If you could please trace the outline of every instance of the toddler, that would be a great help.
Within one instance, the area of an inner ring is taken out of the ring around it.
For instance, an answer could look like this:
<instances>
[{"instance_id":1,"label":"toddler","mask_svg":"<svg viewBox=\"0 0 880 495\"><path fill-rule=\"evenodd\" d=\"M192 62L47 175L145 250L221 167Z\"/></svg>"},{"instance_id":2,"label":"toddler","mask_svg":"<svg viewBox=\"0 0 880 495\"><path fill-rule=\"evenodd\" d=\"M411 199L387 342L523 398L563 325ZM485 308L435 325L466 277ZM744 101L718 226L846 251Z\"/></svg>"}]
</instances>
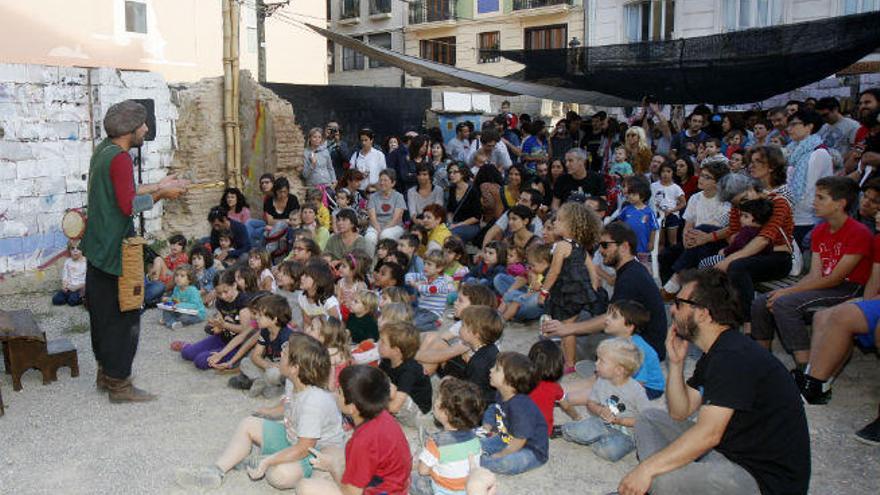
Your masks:
<instances>
[{"instance_id":1,"label":"toddler","mask_svg":"<svg viewBox=\"0 0 880 495\"><path fill-rule=\"evenodd\" d=\"M593 452L601 458L615 462L636 448L631 430L635 426L637 416L650 406L642 386L631 377L641 365L642 357L641 352L634 344L623 338L612 338L601 342L597 350L598 358L596 365L597 380L590 393L587 408L592 416L580 421L567 423L562 426L562 435L566 440L591 446Z\"/></svg>"},{"instance_id":2,"label":"toddler","mask_svg":"<svg viewBox=\"0 0 880 495\"><path fill-rule=\"evenodd\" d=\"M435 419L442 427L442 431L428 436L418 457L417 476L413 477L409 494L420 495L449 494L464 494L468 474L470 470L468 456L480 457L481 451L480 441L473 430L480 425L484 405L478 387L471 383L449 376L440 382L432 411Z\"/></svg>"},{"instance_id":3,"label":"toddler","mask_svg":"<svg viewBox=\"0 0 880 495\"><path fill-rule=\"evenodd\" d=\"M462 324L460 332L460 337L463 343L469 347L471 355L467 362L464 372L463 378L475 384L480 388L483 399L487 404L494 400L495 390L490 378L490 371L494 365L499 352L496 343L502 335L504 324L496 309L486 306L470 306L462 311Z\"/></svg>"},{"instance_id":4,"label":"toddler","mask_svg":"<svg viewBox=\"0 0 880 495\"><path fill-rule=\"evenodd\" d=\"M337 267L339 278L336 284L335 292L344 316L348 316L350 310L357 294L367 290L367 278L371 261L369 257L362 250L355 250L344 256L338 263Z\"/></svg>"},{"instance_id":5,"label":"toddler","mask_svg":"<svg viewBox=\"0 0 880 495\"><path fill-rule=\"evenodd\" d=\"M172 288L174 284L174 272L177 267L188 263L188 258L185 250L187 242L184 236L179 234L171 236L168 241L169 247L169 254L163 258L161 257L156 257L149 272L148 277L150 281L158 281L163 283L166 290Z\"/></svg>"},{"instance_id":6,"label":"toddler","mask_svg":"<svg viewBox=\"0 0 880 495\"><path fill-rule=\"evenodd\" d=\"M328 350L331 361L331 372L328 390L335 391L338 385L338 376L345 367L351 364L351 342L349 334L342 322L338 318L329 317L325 318L314 318L305 333L318 340Z\"/></svg>"},{"instance_id":7,"label":"toddler","mask_svg":"<svg viewBox=\"0 0 880 495\"><path fill-rule=\"evenodd\" d=\"M387 323L380 328L379 354L382 359L380 369L388 375L392 384L391 399L387 408L403 425L413 427L418 426L421 415L429 413L431 408L432 389L430 380L419 363L414 358L420 343L418 330L409 322Z\"/></svg>"},{"instance_id":8,"label":"toddler","mask_svg":"<svg viewBox=\"0 0 880 495\"><path fill-rule=\"evenodd\" d=\"M562 378L564 369L562 352L556 344L548 340L541 340L532 345L528 356L533 366L536 376L537 384L528 395L538 407L546 422L548 435L552 435L554 428L554 408L557 404L572 420L580 420L581 416L576 410L573 404L568 400L562 387L558 382Z\"/></svg>"},{"instance_id":9,"label":"toddler","mask_svg":"<svg viewBox=\"0 0 880 495\"><path fill-rule=\"evenodd\" d=\"M710 256L700 261L700 268L707 268L715 265L743 248L753 239L758 236L763 227L770 219L773 213L773 203L770 199L760 198L761 199L745 200L741 202L738 208L740 212L740 229L731 240L729 244L716 255ZM772 243L768 243L763 250L755 254L769 254L773 249Z\"/></svg>"},{"instance_id":10,"label":"toddler","mask_svg":"<svg viewBox=\"0 0 880 495\"><path fill-rule=\"evenodd\" d=\"M315 260L308 263L300 280L300 288L303 292L300 296L298 302L303 314L303 326L308 326L313 318L322 317L333 317L341 320L339 302L334 294L335 288L329 265L321 260Z\"/></svg>"},{"instance_id":11,"label":"toddler","mask_svg":"<svg viewBox=\"0 0 880 495\"><path fill-rule=\"evenodd\" d=\"M545 464L548 458L549 444L548 428L542 412L528 395L536 386L536 378L531 363L527 357L515 352L499 353L490 373L490 383L497 391L494 401L487 409L483 417L483 429L491 435L481 439L483 455L481 459L482 466L495 473L511 475L525 472Z\"/></svg>"},{"instance_id":12,"label":"toddler","mask_svg":"<svg viewBox=\"0 0 880 495\"><path fill-rule=\"evenodd\" d=\"M401 238L398 245L399 251L409 257L409 263L406 270L407 274L413 273L422 274L424 273L424 262L422 258L418 253L419 250L422 245L419 236L414 233L403 235Z\"/></svg>"},{"instance_id":13,"label":"toddler","mask_svg":"<svg viewBox=\"0 0 880 495\"><path fill-rule=\"evenodd\" d=\"M627 177L633 175L632 165L627 160L627 154L625 146L619 146L615 148L614 153L613 161L609 172L612 176L616 175L620 177Z\"/></svg>"},{"instance_id":14,"label":"toddler","mask_svg":"<svg viewBox=\"0 0 880 495\"><path fill-rule=\"evenodd\" d=\"M321 249L323 250L330 236L328 228L318 220L318 213L322 208L326 213L326 208L319 203L311 202L307 202L302 207L300 212L301 220L301 228L312 233L313 238ZM327 212L327 218L329 218L329 212Z\"/></svg>"},{"instance_id":15,"label":"toddler","mask_svg":"<svg viewBox=\"0 0 880 495\"><path fill-rule=\"evenodd\" d=\"M269 254L266 250L258 248L253 248L248 255L248 266L258 274L258 286L260 290L268 292L275 293L278 288L276 280L271 270L271 266Z\"/></svg>"},{"instance_id":16,"label":"toddler","mask_svg":"<svg viewBox=\"0 0 880 495\"><path fill-rule=\"evenodd\" d=\"M263 416L282 415L284 421L275 421L254 416L243 418L222 454L213 465L195 470L182 470L177 472L177 483L184 488L215 489L221 486L226 473L238 466L245 467L251 480L266 479L275 489L290 489L296 487L299 482L312 476L315 451L328 456L341 457L341 451L345 444L341 416L334 395L325 389L330 373L330 360L327 350L316 340L301 333L290 336L280 362L280 372L292 385L279 406L270 411L264 411ZM248 455L254 447L259 448L259 455L252 459Z\"/></svg>"},{"instance_id":17,"label":"toddler","mask_svg":"<svg viewBox=\"0 0 880 495\"><path fill-rule=\"evenodd\" d=\"M433 250L426 255L424 269L424 277L413 273L408 284L418 292L418 304L415 314L414 325L421 331L433 331L440 326L443 313L446 307L448 293L454 292L454 285L452 279L443 273L445 266L446 260L441 251Z\"/></svg>"},{"instance_id":18,"label":"toddler","mask_svg":"<svg viewBox=\"0 0 880 495\"><path fill-rule=\"evenodd\" d=\"M175 285L171 296L163 299L166 304L162 309L161 321L166 327L177 330L186 325L191 325L205 320L206 310L198 289L194 286L195 278L192 268L188 265L176 267L173 278Z\"/></svg>"},{"instance_id":19,"label":"toddler","mask_svg":"<svg viewBox=\"0 0 880 495\"><path fill-rule=\"evenodd\" d=\"M505 321L515 320L520 321L529 321L539 318L544 312L543 304L539 304L539 292L542 286L545 274L549 268L552 259L551 248L544 244L535 244L527 250L527 258L530 268L524 277L518 277L502 296L502 303L499 309Z\"/></svg>"},{"instance_id":20,"label":"toddler","mask_svg":"<svg viewBox=\"0 0 880 495\"><path fill-rule=\"evenodd\" d=\"M225 228L218 233L218 246L213 253L215 260L223 260L219 261L221 269L228 268L234 264L235 260L230 254L233 250L233 235L231 231Z\"/></svg>"},{"instance_id":21,"label":"toddler","mask_svg":"<svg viewBox=\"0 0 880 495\"><path fill-rule=\"evenodd\" d=\"M209 306L213 305L216 296L214 280L218 272L214 267L214 259L212 254L209 249L199 245L195 245L191 249L189 253L190 262L193 268L196 284L205 305Z\"/></svg>"},{"instance_id":22,"label":"toddler","mask_svg":"<svg viewBox=\"0 0 880 495\"><path fill-rule=\"evenodd\" d=\"M351 339L354 344L359 344L366 340L379 341L379 336L378 326L375 314L378 308L378 297L375 293L365 290L361 290L354 296L346 326L350 333Z\"/></svg>"},{"instance_id":23,"label":"toddler","mask_svg":"<svg viewBox=\"0 0 880 495\"><path fill-rule=\"evenodd\" d=\"M496 276L505 272L507 261L507 243L502 241L491 241L484 248L482 254L482 259L472 268L464 279L464 283L474 282L490 286L491 287Z\"/></svg>"},{"instance_id":24,"label":"toddler","mask_svg":"<svg viewBox=\"0 0 880 495\"><path fill-rule=\"evenodd\" d=\"M276 293L285 298L288 302L291 308L291 324L297 328L304 328L302 310L299 305L299 297L303 294L299 287L300 281L306 266L302 263L294 261L285 261L278 265L275 270L275 276L279 288Z\"/></svg>"},{"instance_id":25,"label":"toddler","mask_svg":"<svg viewBox=\"0 0 880 495\"><path fill-rule=\"evenodd\" d=\"M667 160L659 168L660 180L651 184L651 191L653 199L653 205L656 211L664 214L663 227L666 236L661 238L661 242L665 241L665 246L677 245L678 229L683 222L678 214L686 208L686 195L680 186L674 182L675 164Z\"/></svg>"},{"instance_id":26,"label":"toddler","mask_svg":"<svg viewBox=\"0 0 880 495\"><path fill-rule=\"evenodd\" d=\"M52 305L61 305L66 304L70 306L76 306L82 304L85 288L87 261L79 247L79 241L69 241L68 246L69 257L65 262L62 269L61 281L62 285L61 289L55 293L52 299Z\"/></svg>"},{"instance_id":27,"label":"toddler","mask_svg":"<svg viewBox=\"0 0 880 495\"><path fill-rule=\"evenodd\" d=\"M638 240L637 253L645 255L652 251L654 237L659 227L653 209L647 204L651 197L651 186L643 176L633 176L627 178L625 182L627 203L622 208L618 219L626 223L636 234Z\"/></svg>"}]
</instances>

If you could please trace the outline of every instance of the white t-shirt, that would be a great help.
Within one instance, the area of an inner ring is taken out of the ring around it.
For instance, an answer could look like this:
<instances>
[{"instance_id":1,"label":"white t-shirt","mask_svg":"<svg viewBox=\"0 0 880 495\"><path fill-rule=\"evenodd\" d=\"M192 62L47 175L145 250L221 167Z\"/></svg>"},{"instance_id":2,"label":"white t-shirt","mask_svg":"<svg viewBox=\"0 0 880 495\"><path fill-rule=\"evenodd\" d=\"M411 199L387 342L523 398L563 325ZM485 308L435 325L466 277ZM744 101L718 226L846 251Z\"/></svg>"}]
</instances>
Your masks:
<instances>
[{"instance_id":1,"label":"white t-shirt","mask_svg":"<svg viewBox=\"0 0 880 495\"><path fill-rule=\"evenodd\" d=\"M543 233L543 223L539 217L535 216L531 221L528 230L538 237L542 237ZM509 211L506 211L496 220L495 225L506 235L509 224L509 219L508 217Z\"/></svg>"},{"instance_id":2,"label":"white t-shirt","mask_svg":"<svg viewBox=\"0 0 880 495\"><path fill-rule=\"evenodd\" d=\"M592 260L594 265L600 270L613 277L616 277L616 271L614 267L606 265L605 266L603 257L597 248ZM600 278L601 285L607 292L609 299L613 296L614 290L613 284L609 284L605 279Z\"/></svg>"},{"instance_id":3,"label":"white t-shirt","mask_svg":"<svg viewBox=\"0 0 880 495\"><path fill-rule=\"evenodd\" d=\"M293 446L298 443L299 438L317 439L316 449L320 450L332 446L340 448L344 446L344 435L342 427L342 416L337 406L334 394L326 390L313 386L308 386L301 392L295 392L292 386L286 386L286 393L284 399L284 424L288 440Z\"/></svg>"},{"instance_id":4,"label":"white t-shirt","mask_svg":"<svg viewBox=\"0 0 880 495\"><path fill-rule=\"evenodd\" d=\"M87 263L87 259L83 257L78 261L69 258L64 262L62 273L62 281L66 282L68 286L81 286L85 284L86 277Z\"/></svg>"},{"instance_id":5,"label":"white t-shirt","mask_svg":"<svg viewBox=\"0 0 880 495\"><path fill-rule=\"evenodd\" d=\"M267 278L271 279L271 291L273 294L277 292L278 288L275 278L270 269L264 269L260 274L260 282Z\"/></svg>"},{"instance_id":6,"label":"white t-shirt","mask_svg":"<svg viewBox=\"0 0 880 495\"><path fill-rule=\"evenodd\" d=\"M682 219L686 221L692 222L694 226L705 225L712 225L722 228L728 225L729 221L729 216L730 204L720 202L717 194L711 198L705 197L704 192L700 191L690 197Z\"/></svg>"},{"instance_id":7,"label":"white t-shirt","mask_svg":"<svg viewBox=\"0 0 880 495\"><path fill-rule=\"evenodd\" d=\"M677 204L679 197L684 196L684 192L680 186L674 182L667 186L663 185L659 180L651 184L652 199L653 197L652 205L656 211L668 211L673 209Z\"/></svg>"},{"instance_id":8,"label":"white t-shirt","mask_svg":"<svg viewBox=\"0 0 880 495\"><path fill-rule=\"evenodd\" d=\"M603 406L610 406L614 404L623 411L616 415L620 418L633 418L653 406L648 400L643 386L633 378L628 379L622 386L616 386L606 379L598 378L592 388L589 399ZM632 435L631 428L618 425L614 427L627 434ZM620 404L626 406L621 409Z\"/></svg>"},{"instance_id":9,"label":"white t-shirt","mask_svg":"<svg viewBox=\"0 0 880 495\"><path fill-rule=\"evenodd\" d=\"M833 175L833 165L831 156L827 150L823 149L816 149L810 154L805 188L802 196L793 207L794 224L798 226L808 225L812 225L816 223L816 219L814 214L813 203L816 187L816 182L821 178ZM793 167L789 167L788 177L792 177Z\"/></svg>"},{"instance_id":10,"label":"white t-shirt","mask_svg":"<svg viewBox=\"0 0 880 495\"><path fill-rule=\"evenodd\" d=\"M377 184L379 180L379 173L386 168L386 164L385 155L380 151L372 147L369 152L365 156L359 149L354 152L351 157L350 162L351 167L356 169L361 172L366 176L367 180L361 183L361 190L365 190L367 186Z\"/></svg>"},{"instance_id":11,"label":"white t-shirt","mask_svg":"<svg viewBox=\"0 0 880 495\"><path fill-rule=\"evenodd\" d=\"M301 293L298 299L298 302L304 314L312 318L327 315L331 309L336 308L339 312L339 302L335 296L331 296L322 304L318 304L311 302L305 293Z\"/></svg>"}]
</instances>

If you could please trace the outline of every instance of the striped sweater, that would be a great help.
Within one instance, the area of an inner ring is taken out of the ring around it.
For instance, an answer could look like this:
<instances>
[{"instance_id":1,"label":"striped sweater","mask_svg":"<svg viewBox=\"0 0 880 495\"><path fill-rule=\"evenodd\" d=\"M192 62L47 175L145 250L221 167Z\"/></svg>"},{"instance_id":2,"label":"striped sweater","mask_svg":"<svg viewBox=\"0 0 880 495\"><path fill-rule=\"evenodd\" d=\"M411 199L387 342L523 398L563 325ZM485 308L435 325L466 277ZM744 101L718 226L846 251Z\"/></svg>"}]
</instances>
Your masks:
<instances>
[{"instance_id":1,"label":"striped sweater","mask_svg":"<svg viewBox=\"0 0 880 495\"><path fill-rule=\"evenodd\" d=\"M416 287L419 295L418 306L421 309L427 310L441 316L446 308L447 295L455 290L454 281L447 275L441 275L431 279L422 279Z\"/></svg>"},{"instance_id":2,"label":"striped sweater","mask_svg":"<svg viewBox=\"0 0 880 495\"><path fill-rule=\"evenodd\" d=\"M479 439L475 435L472 430L464 430L460 431L442 431L427 438L424 448L419 456L419 461L431 469L430 476L436 485L450 491L464 491L469 470L469 454L479 458L481 451Z\"/></svg>"}]
</instances>

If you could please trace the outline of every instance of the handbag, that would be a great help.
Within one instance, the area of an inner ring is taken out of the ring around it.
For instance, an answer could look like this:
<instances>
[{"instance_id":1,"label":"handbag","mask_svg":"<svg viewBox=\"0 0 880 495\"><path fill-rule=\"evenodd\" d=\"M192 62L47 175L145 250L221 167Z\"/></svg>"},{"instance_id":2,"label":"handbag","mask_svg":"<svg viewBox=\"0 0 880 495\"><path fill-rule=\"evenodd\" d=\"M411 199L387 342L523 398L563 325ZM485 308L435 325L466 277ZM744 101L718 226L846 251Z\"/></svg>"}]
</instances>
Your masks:
<instances>
[{"instance_id":1,"label":"handbag","mask_svg":"<svg viewBox=\"0 0 880 495\"><path fill-rule=\"evenodd\" d=\"M787 246L791 251L792 266L789 275L792 276L798 276L802 274L804 264L803 255L795 239L793 237L790 241L782 228L778 227L779 230Z\"/></svg>"},{"instance_id":2,"label":"handbag","mask_svg":"<svg viewBox=\"0 0 880 495\"><path fill-rule=\"evenodd\" d=\"M142 237L131 237L123 240L121 250L122 273L118 280L118 292L119 308L121 312L140 310L144 303L144 247L148 242Z\"/></svg>"}]
</instances>

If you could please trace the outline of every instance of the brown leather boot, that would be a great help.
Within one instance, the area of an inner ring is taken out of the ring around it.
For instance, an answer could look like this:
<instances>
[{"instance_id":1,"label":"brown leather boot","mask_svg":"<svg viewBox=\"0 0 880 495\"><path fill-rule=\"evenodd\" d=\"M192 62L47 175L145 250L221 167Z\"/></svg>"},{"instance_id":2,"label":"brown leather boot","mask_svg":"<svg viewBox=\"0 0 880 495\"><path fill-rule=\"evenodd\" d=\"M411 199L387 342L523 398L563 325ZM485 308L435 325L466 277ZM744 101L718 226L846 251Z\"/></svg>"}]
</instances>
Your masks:
<instances>
[{"instance_id":1,"label":"brown leather boot","mask_svg":"<svg viewBox=\"0 0 880 495\"><path fill-rule=\"evenodd\" d=\"M96 388L101 392L108 392L107 378L103 372L103 368L99 365L97 370L96 379Z\"/></svg>"},{"instance_id":2,"label":"brown leather boot","mask_svg":"<svg viewBox=\"0 0 880 495\"><path fill-rule=\"evenodd\" d=\"M109 391L109 399L111 403L144 402L155 400L157 397L143 390L134 387L130 378L121 380L110 377L105 375L104 379Z\"/></svg>"}]
</instances>

